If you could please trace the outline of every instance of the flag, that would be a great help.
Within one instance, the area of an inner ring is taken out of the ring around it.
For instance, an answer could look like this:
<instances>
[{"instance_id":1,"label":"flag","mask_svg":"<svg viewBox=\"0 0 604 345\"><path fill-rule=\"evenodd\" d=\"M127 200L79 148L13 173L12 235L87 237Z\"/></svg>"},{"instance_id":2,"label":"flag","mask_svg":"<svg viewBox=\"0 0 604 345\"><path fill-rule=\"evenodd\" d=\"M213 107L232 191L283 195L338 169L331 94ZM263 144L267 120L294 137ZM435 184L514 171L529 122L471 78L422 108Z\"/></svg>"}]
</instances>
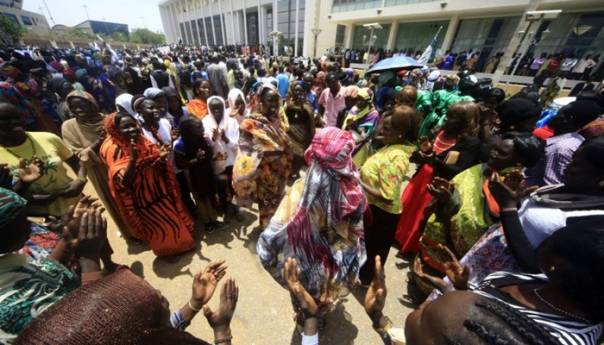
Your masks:
<instances>
[{"instance_id":1,"label":"flag","mask_svg":"<svg viewBox=\"0 0 604 345\"><path fill-rule=\"evenodd\" d=\"M437 32L433 38L430 44L428 45L423 53L418 60L419 65L420 64L425 65L434 58L434 56L436 52L436 46L438 37L443 27L444 26L440 26Z\"/></svg>"}]
</instances>

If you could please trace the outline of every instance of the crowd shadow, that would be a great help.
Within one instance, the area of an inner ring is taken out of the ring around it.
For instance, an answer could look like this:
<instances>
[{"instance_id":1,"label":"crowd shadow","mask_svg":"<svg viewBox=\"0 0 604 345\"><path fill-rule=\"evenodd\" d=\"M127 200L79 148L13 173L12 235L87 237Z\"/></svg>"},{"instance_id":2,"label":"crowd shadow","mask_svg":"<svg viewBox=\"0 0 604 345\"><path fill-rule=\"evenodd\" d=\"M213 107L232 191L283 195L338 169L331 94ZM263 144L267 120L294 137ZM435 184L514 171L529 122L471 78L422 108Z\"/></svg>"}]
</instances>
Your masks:
<instances>
[{"instance_id":1,"label":"crowd shadow","mask_svg":"<svg viewBox=\"0 0 604 345\"><path fill-rule=\"evenodd\" d=\"M352 322L352 317L345 309L342 300L336 304L333 311L332 311L326 315L325 320L324 328L319 331L319 343L327 345L352 345L358 334L358 329ZM293 345L297 345L301 344L301 333L296 329L294 329L290 344Z\"/></svg>"},{"instance_id":2,"label":"crowd shadow","mask_svg":"<svg viewBox=\"0 0 604 345\"><path fill-rule=\"evenodd\" d=\"M158 277L171 279L182 275L186 275L191 277L195 274L191 270L190 265L193 260L193 257L197 256L201 261L210 262L210 258L203 256L203 252L199 244L195 249L180 255L161 257L155 257L152 266L153 270Z\"/></svg>"}]
</instances>

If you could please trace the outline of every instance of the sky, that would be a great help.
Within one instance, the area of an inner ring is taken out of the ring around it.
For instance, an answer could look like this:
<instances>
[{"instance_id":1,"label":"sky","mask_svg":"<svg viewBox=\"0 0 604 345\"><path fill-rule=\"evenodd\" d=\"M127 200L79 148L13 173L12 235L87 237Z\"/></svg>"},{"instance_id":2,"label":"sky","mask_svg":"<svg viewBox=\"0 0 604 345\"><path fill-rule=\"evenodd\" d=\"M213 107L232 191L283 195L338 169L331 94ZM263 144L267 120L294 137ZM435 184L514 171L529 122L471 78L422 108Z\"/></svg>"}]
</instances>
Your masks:
<instances>
[{"instance_id":1,"label":"sky","mask_svg":"<svg viewBox=\"0 0 604 345\"><path fill-rule=\"evenodd\" d=\"M88 15L91 20L100 20L128 24L130 30L136 28L145 27L153 31L163 31L158 5L160 0L46 0L47 5L54 20L55 24L63 24L69 26L77 25L87 19L85 8L82 6L87 6ZM50 26L54 26L44 4L44 0L24 0L23 9L44 14Z\"/></svg>"}]
</instances>

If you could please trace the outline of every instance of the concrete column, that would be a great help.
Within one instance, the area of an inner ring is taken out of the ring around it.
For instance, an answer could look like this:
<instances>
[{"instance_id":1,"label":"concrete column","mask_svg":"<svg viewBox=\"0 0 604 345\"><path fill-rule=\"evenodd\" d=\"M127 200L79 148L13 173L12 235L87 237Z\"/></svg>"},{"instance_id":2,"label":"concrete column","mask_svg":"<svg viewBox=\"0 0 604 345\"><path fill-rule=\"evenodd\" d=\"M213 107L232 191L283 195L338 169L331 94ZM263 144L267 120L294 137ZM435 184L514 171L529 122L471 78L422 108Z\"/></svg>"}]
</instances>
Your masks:
<instances>
[{"instance_id":1,"label":"concrete column","mask_svg":"<svg viewBox=\"0 0 604 345\"><path fill-rule=\"evenodd\" d=\"M455 14L450 20L441 46L440 49L443 54L452 47L455 36L456 33L460 22L459 17Z\"/></svg>"},{"instance_id":2,"label":"concrete column","mask_svg":"<svg viewBox=\"0 0 604 345\"><path fill-rule=\"evenodd\" d=\"M386 49L393 50L396 42L396 36L398 32L398 28L399 22L396 20L394 20L391 25L391 27L388 38Z\"/></svg>"},{"instance_id":3,"label":"concrete column","mask_svg":"<svg viewBox=\"0 0 604 345\"><path fill-rule=\"evenodd\" d=\"M215 27L214 22L213 14L211 9L208 10L211 22L212 35L214 44L214 46L217 46L216 37Z\"/></svg>"},{"instance_id":4,"label":"concrete column","mask_svg":"<svg viewBox=\"0 0 604 345\"><path fill-rule=\"evenodd\" d=\"M272 11L273 26L272 31L277 33L278 29L278 0L273 0ZM278 38L274 35L272 39L273 41L273 52L274 56L278 56L279 54L279 49Z\"/></svg>"},{"instance_id":5,"label":"concrete column","mask_svg":"<svg viewBox=\"0 0 604 345\"><path fill-rule=\"evenodd\" d=\"M354 30L354 25L352 24L345 24L346 28L344 45L345 49L352 49L353 38Z\"/></svg>"},{"instance_id":6,"label":"concrete column","mask_svg":"<svg viewBox=\"0 0 604 345\"><path fill-rule=\"evenodd\" d=\"M230 0L230 8L231 20L231 24L233 39L232 44L236 44L240 42L239 41L238 37L236 37L237 32L239 32L239 30L236 31L235 28L235 16L233 10L233 0Z\"/></svg>"},{"instance_id":7,"label":"concrete column","mask_svg":"<svg viewBox=\"0 0 604 345\"><path fill-rule=\"evenodd\" d=\"M222 1L220 0L218 2L219 14L221 19L221 23L220 30L222 31L222 35L223 45L227 45L228 44L228 40L227 35L225 28L226 28L225 23L225 17L222 8Z\"/></svg>"},{"instance_id":8,"label":"concrete column","mask_svg":"<svg viewBox=\"0 0 604 345\"><path fill-rule=\"evenodd\" d=\"M207 26L205 17L203 9L204 3L202 3L200 9L200 14L202 19L202 23L204 27L204 32L205 40L206 44L205 45L209 47L209 41L208 37Z\"/></svg>"},{"instance_id":9,"label":"concrete column","mask_svg":"<svg viewBox=\"0 0 604 345\"><path fill-rule=\"evenodd\" d=\"M266 40L265 25L265 17L266 19L265 7L260 5L260 0L258 0L258 24L259 40L259 44L265 44Z\"/></svg>"},{"instance_id":10,"label":"concrete column","mask_svg":"<svg viewBox=\"0 0 604 345\"><path fill-rule=\"evenodd\" d=\"M298 45L299 33L298 35L299 29L299 0L296 0L295 5L295 24L294 29L295 27L295 33L294 37L295 41L294 50L294 57L298 56Z\"/></svg>"},{"instance_id":11,"label":"concrete column","mask_svg":"<svg viewBox=\"0 0 604 345\"><path fill-rule=\"evenodd\" d=\"M243 29L244 35L244 43L247 47L248 43L248 39L247 26L247 18L245 0L244 3L244 7L242 11L243 13L243 23L244 31Z\"/></svg>"},{"instance_id":12,"label":"concrete column","mask_svg":"<svg viewBox=\"0 0 604 345\"><path fill-rule=\"evenodd\" d=\"M179 28L178 15L177 17L176 8L176 4L173 4L169 6L171 23L173 28L174 34L174 39L175 43L177 43L181 35Z\"/></svg>"}]
</instances>

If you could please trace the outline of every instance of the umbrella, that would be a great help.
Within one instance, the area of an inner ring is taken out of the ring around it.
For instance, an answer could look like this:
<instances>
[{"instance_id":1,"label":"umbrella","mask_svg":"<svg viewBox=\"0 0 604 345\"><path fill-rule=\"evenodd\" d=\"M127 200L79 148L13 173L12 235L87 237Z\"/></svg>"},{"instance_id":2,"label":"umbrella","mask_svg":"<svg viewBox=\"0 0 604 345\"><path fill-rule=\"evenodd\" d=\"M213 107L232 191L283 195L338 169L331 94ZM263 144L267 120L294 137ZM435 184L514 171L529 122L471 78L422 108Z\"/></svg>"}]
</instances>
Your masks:
<instances>
[{"instance_id":1,"label":"umbrella","mask_svg":"<svg viewBox=\"0 0 604 345\"><path fill-rule=\"evenodd\" d=\"M388 70L394 70L407 69L420 68L424 66L418 62L414 59L410 57L402 55L398 55L380 61L369 68L366 73L371 73L380 72Z\"/></svg>"}]
</instances>

